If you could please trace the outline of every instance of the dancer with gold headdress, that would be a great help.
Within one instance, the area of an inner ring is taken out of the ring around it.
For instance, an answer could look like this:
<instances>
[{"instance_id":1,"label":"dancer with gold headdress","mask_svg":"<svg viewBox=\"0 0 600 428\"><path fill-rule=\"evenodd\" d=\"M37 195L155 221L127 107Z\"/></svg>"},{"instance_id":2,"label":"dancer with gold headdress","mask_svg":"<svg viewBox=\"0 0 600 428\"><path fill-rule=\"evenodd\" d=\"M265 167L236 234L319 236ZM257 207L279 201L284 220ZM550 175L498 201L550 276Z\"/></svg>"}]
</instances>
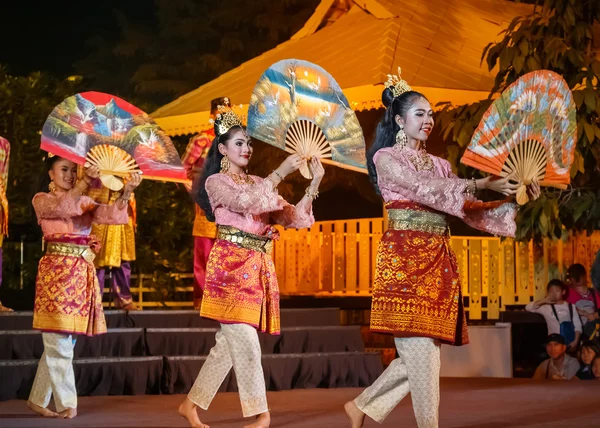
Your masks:
<instances>
[{"instance_id":1,"label":"dancer with gold headdress","mask_svg":"<svg viewBox=\"0 0 600 428\"><path fill-rule=\"evenodd\" d=\"M438 428L440 352L440 342L458 346L469 343L456 258L450 246L448 216L458 217L470 226L497 235L514 236L516 205L509 202L493 204L493 209L476 201L475 195L478 189L487 189L514 196L518 186L507 178L461 179L453 175L449 162L426 152L425 145L434 125L432 108L425 96L412 90L408 84L398 76L389 76L382 98L387 109L377 127L375 140L367 154L369 175L377 193L383 198L388 215L388 228L379 244L374 282L371 318L371 331L393 334L399 355L373 384L354 400L346 403L345 408L353 428L361 428L366 414L380 424L410 391L417 423L420 428ZM540 195L539 184L533 183L528 190L534 199Z\"/></svg>"},{"instance_id":2,"label":"dancer with gold headdress","mask_svg":"<svg viewBox=\"0 0 600 428\"><path fill-rule=\"evenodd\" d=\"M75 335L81 334L89 336L106 333L107 329L102 307L102 301L93 260L98 249L98 242L90 236L92 222L103 224L125 224L127 220L127 210L128 200L133 190L141 182L141 176L132 173L121 196L113 205L100 205L84 194L93 180L99 177L100 171L95 167L90 167L85 170L82 180L77 181L77 164L57 156L49 156L47 160L50 180L49 192L36 193L32 202L47 246L45 254L39 262L33 320L33 328L41 330L44 347L44 352L40 360L28 403L31 409L45 417L74 418L77 413L77 395L72 361ZM56 408L56 413L47 408L53 395Z\"/></svg>"},{"instance_id":3,"label":"dancer with gold headdress","mask_svg":"<svg viewBox=\"0 0 600 428\"><path fill-rule=\"evenodd\" d=\"M209 255L215 240L217 231L216 224L208 220L206 216L198 204L195 204L195 218L193 227L194 247L194 262L193 266L194 274L193 296L195 309L200 309L205 282L206 268ZM196 180L200 177L208 152L215 137L215 133L213 127L191 138L189 142L184 155L181 159L188 177L192 182ZM225 96L211 100L211 107L210 116L213 121L216 117L218 105L224 105ZM189 191L192 190L190 185Z\"/></svg>"},{"instance_id":4,"label":"dancer with gold headdress","mask_svg":"<svg viewBox=\"0 0 600 428\"><path fill-rule=\"evenodd\" d=\"M3 262L2 264L3 256L2 247L4 238L8 233L8 203L6 193L8 178L8 172L10 149L10 143L4 138L0 136L0 286L2 283L2 270ZM0 301L0 311L13 311L10 308L3 306Z\"/></svg>"},{"instance_id":5,"label":"dancer with gold headdress","mask_svg":"<svg viewBox=\"0 0 600 428\"><path fill-rule=\"evenodd\" d=\"M296 206L291 205L278 195L277 186L286 176L299 168L303 160L297 155L290 156L265 179L247 174L245 170L253 152L253 147L240 118L229 107L221 107L214 124L216 137L211 146L201 179L195 183L195 198L210 220L217 220L218 235L208 261L205 286L200 315L219 321L222 327L216 335L216 341L185 401L179 407L180 414L188 420L192 427L207 428L198 418L197 407L207 409L221 384L231 369L235 371L244 417L258 416L247 428L266 428L271 424L261 360L261 352L257 331L280 334L279 293L274 265L271 256L273 241L278 235L273 223L292 228L305 228L313 225L312 202L318 195L318 187L324 174L320 161L314 157L310 162L313 178L304 196Z\"/></svg>"}]
</instances>

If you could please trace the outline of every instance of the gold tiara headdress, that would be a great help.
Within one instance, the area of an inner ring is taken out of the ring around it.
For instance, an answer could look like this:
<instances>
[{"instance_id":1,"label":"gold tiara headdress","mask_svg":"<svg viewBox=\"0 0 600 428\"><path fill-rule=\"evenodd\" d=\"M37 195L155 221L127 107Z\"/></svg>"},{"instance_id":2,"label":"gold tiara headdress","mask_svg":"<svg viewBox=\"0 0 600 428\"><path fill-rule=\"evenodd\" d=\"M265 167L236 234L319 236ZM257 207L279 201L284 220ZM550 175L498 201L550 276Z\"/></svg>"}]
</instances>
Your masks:
<instances>
[{"instance_id":1,"label":"gold tiara headdress","mask_svg":"<svg viewBox=\"0 0 600 428\"><path fill-rule=\"evenodd\" d=\"M388 75L388 79L385 83L384 86L392 91L394 97L397 97L408 91L412 91L412 89L406 81L401 78L401 69L402 68L398 67L398 75Z\"/></svg>"},{"instance_id":2,"label":"gold tiara headdress","mask_svg":"<svg viewBox=\"0 0 600 428\"><path fill-rule=\"evenodd\" d=\"M218 114L217 112L215 120L210 119L210 123L216 125L217 136L220 136L228 132L232 127L237 126L243 127L243 122L245 118L243 115L238 115L229 104L229 98L224 98L224 105L217 106ZM239 107L241 109L244 107L240 104Z\"/></svg>"}]
</instances>

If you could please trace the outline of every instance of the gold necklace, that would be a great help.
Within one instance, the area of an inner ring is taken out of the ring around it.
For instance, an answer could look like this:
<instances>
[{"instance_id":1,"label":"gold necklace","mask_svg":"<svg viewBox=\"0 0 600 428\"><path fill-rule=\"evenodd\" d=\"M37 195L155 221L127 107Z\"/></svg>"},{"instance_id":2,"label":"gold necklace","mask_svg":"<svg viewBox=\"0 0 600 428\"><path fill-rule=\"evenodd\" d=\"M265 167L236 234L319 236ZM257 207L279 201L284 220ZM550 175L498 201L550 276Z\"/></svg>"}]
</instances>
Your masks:
<instances>
[{"instance_id":1,"label":"gold necklace","mask_svg":"<svg viewBox=\"0 0 600 428\"><path fill-rule=\"evenodd\" d=\"M428 154L424 149L420 149L418 152L419 155L417 156L411 153L408 157L415 167L417 171L434 171L434 165L431 158Z\"/></svg>"},{"instance_id":2,"label":"gold necklace","mask_svg":"<svg viewBox=\"0 0 600 428\"><path fill-rule=\"evenodd\" d=\"M422 149L417 150L418 156L412 153L408 153L407 156L410 161L413 165L417 171L434 171L434 166L433 161L424 148L420 148ZM395 144L402 152L406 146L398 144Z\"/></svg>"},{"instance_id":3,"label":"gold necklace","mask_svg":"<svg viewBox=\"0 0 600 428\"><path fill-rule=\"evenodd\" d=\"M255 184L254 180L246 173L244 173L238 174L230 172L225 173L231 177L236 184Z\"/></svg>"}]
</instances>

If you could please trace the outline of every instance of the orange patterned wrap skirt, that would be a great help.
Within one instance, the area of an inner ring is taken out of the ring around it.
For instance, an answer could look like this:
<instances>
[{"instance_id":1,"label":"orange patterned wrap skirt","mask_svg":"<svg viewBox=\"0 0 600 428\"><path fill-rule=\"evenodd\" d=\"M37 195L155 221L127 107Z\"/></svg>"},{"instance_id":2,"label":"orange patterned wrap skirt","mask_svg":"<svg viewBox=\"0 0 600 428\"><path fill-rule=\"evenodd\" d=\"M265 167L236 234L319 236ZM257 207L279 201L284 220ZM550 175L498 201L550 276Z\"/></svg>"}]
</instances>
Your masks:
<instances>
[{"instance_id":1,"label":"orange patterned wrap skirt","mask_svg":"<svg viewBox=\"0 0 600 428\"><path fill-rule=\"evenodd\" d=\"M46 254L40 259L36 281L36 291L33 321L33 328L49 332L72 334L80 334L91 336L106 333L107 329L102 306L102 298L93 261L95 255L93 249L97 249L98 243L92 237L74 234L55 234L44 238L47 244Z\"/></svg>"},{"instance_id":2,"label":"orange patterned wrap skirt","mask_svg":"<svg viewBox=\"0 0 600 428\"><path fill-rule=\"evenodd\" d=\"M203 293L200 315L226 324L239 323L249 324L262 332L273 334L280 334L280 324L279 291L274 264L271 257L272 247L272 240L263 236L250 234L229 226L219 226L216 242L212 248L206 268L206 281Z\"/></svg>"},{"instance_id":3,"label":"orange patterned wrap skirt","mask_svg":"<svg viewBox=\"0 0 600 428\"><path fill-rule=\"evenodd\" d=\"M450 246L450 237L445 215L422 205L408 201L395 201L387 204L389 224L388 229L384 234L378 248L371 314L371 331L389 333L399 337L431 337L445 343L459 346L468 343L468 337L456 257Z\"/></svg>"}]
</instances>

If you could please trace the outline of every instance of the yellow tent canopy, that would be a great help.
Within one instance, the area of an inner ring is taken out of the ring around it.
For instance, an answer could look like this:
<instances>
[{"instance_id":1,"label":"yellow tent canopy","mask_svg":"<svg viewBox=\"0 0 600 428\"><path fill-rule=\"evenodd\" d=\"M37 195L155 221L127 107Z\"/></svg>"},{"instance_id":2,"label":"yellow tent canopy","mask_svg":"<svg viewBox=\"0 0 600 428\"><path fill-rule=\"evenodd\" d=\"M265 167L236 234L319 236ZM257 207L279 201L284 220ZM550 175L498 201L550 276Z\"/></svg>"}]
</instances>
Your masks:
<instances>
[{"instance_id":1,"label":"yellow tent canopy","mask_svg":"<svg viewBox=\"0 0 600 428\"><path fill-rule=\"evenodd\" d=\"M195 133L209 128L209 100L222 96L229 96L233 102L247 105L254 86L264 70L277 61L289 58L303 59L320 65L333 75L355 110L360 111L382 107L381 93L388 74L395 74L398 66L402 66L402 75L414 89L424 93L433 105L446 101L458 104L473 102L487 97L493 85L494 73L488 72L486 64L480 66L482 51L487 43L499 39L498 35L515 16L530 13L531 6L507 1L489 0L428 0L424 3L407 0L322 0L304 27L289 40L211 81L155 111L151 116L170 136Z\"/></svg>"}]
</instances>

